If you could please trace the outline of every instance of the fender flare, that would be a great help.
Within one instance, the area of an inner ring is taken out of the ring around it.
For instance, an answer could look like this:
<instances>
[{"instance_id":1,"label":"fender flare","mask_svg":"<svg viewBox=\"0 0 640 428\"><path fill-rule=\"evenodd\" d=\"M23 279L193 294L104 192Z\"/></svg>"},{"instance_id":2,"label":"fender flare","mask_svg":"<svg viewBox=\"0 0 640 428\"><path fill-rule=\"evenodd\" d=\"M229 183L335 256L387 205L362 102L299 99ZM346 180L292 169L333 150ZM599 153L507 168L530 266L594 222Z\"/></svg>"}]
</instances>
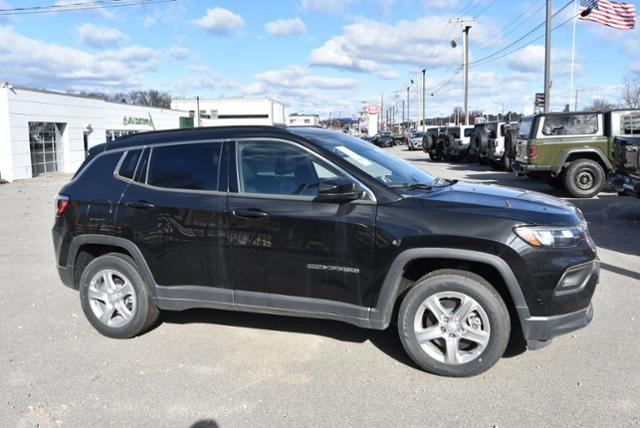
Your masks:
<instances>
[{"instance_id":1,"label":"fender flare","mask_svg":"<svg viewBox=\"0 0 640 428\"><path fill-rule=\"evenodd\" d=\"M411 261L423 258L432 258L453 259L483 263L494 267L502 276L515 307L516 312L521 322L525 322L531 315L522 290L516 277L506 261L495 255L471 250L447 248L416 248L406 250L399 254L393 262L384 280L376 306L370 310L370 320L372 325L385 330L391 322L395 305L400 292L400 286L405 267Z\"/></svg>"},{"instance_id":2,"label":"fender flare","mask_svg":"<svg viewBox=\"0 0 640 428\"><path fill-rule=\"evenodd\" d=\"M554 168L554 172L559 173L561 172L569 156L573 154L587 153L592 154L596 154L598 157L604 164L609 171L614 170L610 160L599 150L591 148L575 148L571 149L565 149L560 152L559 158L560 162L555 162L554 165L559 165Z\"/></svg>"},{"instance_id":3,"label":"fender flare","mask_svg":"<svg viewBox=\"0 0 640 428\"><path fill-rule=\"evenodd\" d=\"M89 244L107 245L120 248L126 251L131 255L145 280L150 287L152 295L156 298L157 290L157 284L140 249L134 243L127 239L123 238L104 235L87 234L74 237L71 242L67 260L69 269L73 270L76 258L80 248L84 245Z\"/></svg>"}]
</instances>

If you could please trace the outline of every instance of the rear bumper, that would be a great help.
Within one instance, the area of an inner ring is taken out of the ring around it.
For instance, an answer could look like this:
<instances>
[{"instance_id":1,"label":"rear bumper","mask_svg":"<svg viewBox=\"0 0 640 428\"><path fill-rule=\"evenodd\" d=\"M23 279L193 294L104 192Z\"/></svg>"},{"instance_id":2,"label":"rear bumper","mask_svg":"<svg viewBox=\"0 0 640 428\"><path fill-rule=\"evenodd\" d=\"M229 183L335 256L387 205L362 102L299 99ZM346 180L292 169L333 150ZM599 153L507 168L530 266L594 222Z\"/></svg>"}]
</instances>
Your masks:
<instances>
[{"instance_id":1,"label":"rear bumper","mask_svg":"<svg viewBox=\"0 0 640 428\"><path fill-rule=\"evenodd\" d=\"M521 162L516 160L512 164L512 169L516 174L520 175L524 175L528 173L535 172L546 172L552 169L547 166L543 166L527 164Z\"/></svg>"},{"instance_id":2,"label":"rear bumper","mask_svg":"<svg viewBox=\"0 0 640 428\"><path fill-rule=\"evenodd\" d=\"M74 282L74 270L73 266L61 266L57 265L58 274L60 278L64 285L72 289L76 289Z\"/></svg>"},{"instance_id":3,"label":"rear bumper","mask_svg":"<svg viewBox=\"0 0 640 428\"><path fill-rule=\"evenodd\" d=\"M522 322L522 330L529 349L533 350L540 349L548 345L554 337L564 334L586 327L593 320L593 309L591 303L588 307L578 311L561 315L541 317L530 317Z\"/></svg>"}]
</instances>

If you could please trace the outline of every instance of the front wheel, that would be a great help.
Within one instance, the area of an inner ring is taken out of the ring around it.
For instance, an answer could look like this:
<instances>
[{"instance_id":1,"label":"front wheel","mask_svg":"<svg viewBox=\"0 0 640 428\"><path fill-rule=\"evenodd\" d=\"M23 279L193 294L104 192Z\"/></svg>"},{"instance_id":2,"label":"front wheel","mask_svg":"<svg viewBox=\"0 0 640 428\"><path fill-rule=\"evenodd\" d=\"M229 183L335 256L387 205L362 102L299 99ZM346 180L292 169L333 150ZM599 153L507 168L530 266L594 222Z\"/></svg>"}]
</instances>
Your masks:
<instances>
[{"instance_id":1,"label":"front wheel","mask_svg":"<svg viewBox=\"0 0 640 428\"><path fill-rule=\"evenodd\" d=\"M509 313L505 304L498 292L483 278L470 272L458 270L439 270L431 273L418 280L416 284L406 295L399 310L398 321L399 335L404 348L415 363L425 370L438 375L458 377L465 377L477 375L491 368L504 354L509 340L511 328Z\"/></svg>"}]
</instances>

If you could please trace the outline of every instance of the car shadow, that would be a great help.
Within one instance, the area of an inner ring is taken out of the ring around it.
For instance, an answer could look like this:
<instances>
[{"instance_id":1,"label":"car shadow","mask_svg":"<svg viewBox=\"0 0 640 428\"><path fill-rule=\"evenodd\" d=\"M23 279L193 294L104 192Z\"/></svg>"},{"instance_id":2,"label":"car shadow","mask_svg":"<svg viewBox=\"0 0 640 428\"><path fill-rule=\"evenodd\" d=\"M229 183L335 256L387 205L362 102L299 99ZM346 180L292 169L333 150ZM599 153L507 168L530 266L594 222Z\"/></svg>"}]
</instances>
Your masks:
<instances>
[{"instance_id":1,"label":"car shadow","mask_svg":"<svg viewBox=\"0 0 640 428\"><path fill-rule=\"evenodd\" d=\"M321 336L340 341L361 344L368 341L385 354L399 362L417 370L421 370L406 353L399 338L396 325L392 325L384 330L375 330L362 328L336 321L319 319L296 317L233 311L206 309L193 309L182 311L163 311L159 323L179 324L204 323L283 332L289 332ZM513 332L508 346L503 358L509 358L521 354L527 349L520 332Z\"/></svg>"}]
</instances>

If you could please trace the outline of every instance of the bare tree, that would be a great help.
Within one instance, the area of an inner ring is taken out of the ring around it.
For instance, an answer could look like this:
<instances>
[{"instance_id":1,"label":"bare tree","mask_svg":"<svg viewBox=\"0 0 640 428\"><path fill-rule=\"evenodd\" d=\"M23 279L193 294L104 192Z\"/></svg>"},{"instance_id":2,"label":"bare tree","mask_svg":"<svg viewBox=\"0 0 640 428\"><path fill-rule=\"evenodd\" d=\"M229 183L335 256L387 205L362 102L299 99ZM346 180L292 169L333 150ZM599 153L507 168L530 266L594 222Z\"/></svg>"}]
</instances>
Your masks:
<instances>
[{"instance_id":1,"label":"bare tree","mask_svg":"<svg viewBox=\"0 0 640 428\"><path fill-rule=\"evenodd\" d=\"M171 95L166 92L163 92L153 89L147 90L134 90L127 93L122 92L108 93L110 94L96 91L87 91L73 92L69 91L69 93L74 93L79 95L104 99L106 101L123 103L135 105L148 106L169 109L171 105Z\"/></svg>"},{"instance_id":2,"label":"bare tree","mask_svg":"<svg viewBox=\"0 0 640 428\"><path fill-rule=\"evenodd\" d=\"M640 108L640 72L636 72L628 73L625 77L623 94L623 98L625 103L627 107L632 108Z\"/></svg>"},{"instance_id":3,"label":"bare tree","mask_svg":"<svg viewBox=\"0 0 640 428\"><path fill-rule=\"evenodd\" d=\"M616 104L608 102L608 101L601 99L594 99L592 105L585 108L586 111L603 111L615 109L617 107Z\"/></svg>"}]
</instances>

